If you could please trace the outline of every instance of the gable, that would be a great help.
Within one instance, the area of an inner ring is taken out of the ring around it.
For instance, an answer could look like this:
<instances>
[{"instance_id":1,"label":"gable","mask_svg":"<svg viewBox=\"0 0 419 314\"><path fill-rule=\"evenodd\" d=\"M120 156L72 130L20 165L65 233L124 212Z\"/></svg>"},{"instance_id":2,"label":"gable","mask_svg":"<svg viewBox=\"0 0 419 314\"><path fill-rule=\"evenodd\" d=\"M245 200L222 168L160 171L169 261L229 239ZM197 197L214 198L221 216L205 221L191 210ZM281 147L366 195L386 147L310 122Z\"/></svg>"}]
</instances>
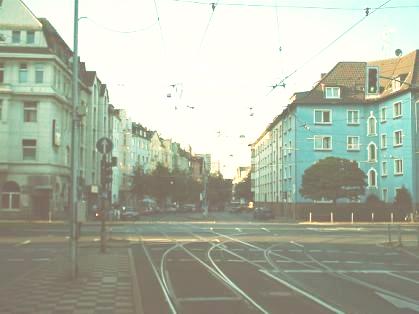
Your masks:
<instances>
[{"instance_id":1,"label":"gable","mask_svg":"<svg viewBox=\"0 0 419 314\"><path fill-rule=\"evenodd\" d=\"M19 0L4 0L0 9L0 29L15 30L42 30L42 25L39 21L35 16L23 2Z\"/></svg>"}]
</instances>

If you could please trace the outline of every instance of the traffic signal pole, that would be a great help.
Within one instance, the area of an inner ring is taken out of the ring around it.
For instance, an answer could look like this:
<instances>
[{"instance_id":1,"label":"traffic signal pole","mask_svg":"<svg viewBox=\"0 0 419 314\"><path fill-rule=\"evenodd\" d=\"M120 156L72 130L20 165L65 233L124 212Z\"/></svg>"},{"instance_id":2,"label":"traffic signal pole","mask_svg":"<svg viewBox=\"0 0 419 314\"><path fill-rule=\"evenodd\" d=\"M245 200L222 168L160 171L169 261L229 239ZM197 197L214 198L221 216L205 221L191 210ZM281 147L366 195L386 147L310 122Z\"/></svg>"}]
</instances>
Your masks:
<instances>
[{"instance_id":1,"label":"traffic signal pole","mask_svg":"<svg viewBox=\"0 0 419 314\"><path fill-rule=\"evenodd\" d=\"M101 209L101 223L100 240L101 244L100 249L101 253L106 253L106 204L105 193L107 193L106 174L107 167L106 154L102 154L101 167L101 192L100 196L101 204L100 203Z\"/></svg>"},{"instance_id":2,"label":"traffic signal pole","mask_svg":"<svg viewBox=\"0 0 419 314\"><path fill-rule=\"evenodd\" d=\"M77 160L78 156L78 139L77 135L79 123L78 119L77 110L79 100L78 85L79 76L78 73L78 0L74 0L74 39L72 73L72 98L73 103L72 118L71 147L72 156L71 161L71 185L70 216L71 228L70 242L71 276L72 279L76 279L78 274L78 252L77 248L78 244L77 235L77 174L78 164Z\"/></svg>"}]
</instances>

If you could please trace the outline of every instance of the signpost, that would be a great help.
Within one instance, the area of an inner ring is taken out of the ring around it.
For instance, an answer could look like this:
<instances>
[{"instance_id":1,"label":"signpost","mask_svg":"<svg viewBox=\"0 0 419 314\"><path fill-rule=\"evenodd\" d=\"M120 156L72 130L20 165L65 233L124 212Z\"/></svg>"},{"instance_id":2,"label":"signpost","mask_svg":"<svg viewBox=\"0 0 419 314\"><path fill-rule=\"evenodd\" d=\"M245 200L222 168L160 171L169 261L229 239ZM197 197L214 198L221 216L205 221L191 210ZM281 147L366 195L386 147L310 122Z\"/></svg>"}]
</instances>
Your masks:
<instances>
[{"instance_id":1,"label":"signpost","mask_svg":"<svg viewBox=\"0 0 419 314\"><path fill-rule=\"evenodd\" d=\"M112 152L113 144L111 140L106 137L102 137L97 141L96 146L97 150L102 154L101 167L101 186L100 195L102 215L101 216L101 252L104 253L106 252L106 225L105 225L107 209L107 199L109 189L111 189L112 175L112 163L107 161L107 155Z\"/></svg>"}]
</instances>

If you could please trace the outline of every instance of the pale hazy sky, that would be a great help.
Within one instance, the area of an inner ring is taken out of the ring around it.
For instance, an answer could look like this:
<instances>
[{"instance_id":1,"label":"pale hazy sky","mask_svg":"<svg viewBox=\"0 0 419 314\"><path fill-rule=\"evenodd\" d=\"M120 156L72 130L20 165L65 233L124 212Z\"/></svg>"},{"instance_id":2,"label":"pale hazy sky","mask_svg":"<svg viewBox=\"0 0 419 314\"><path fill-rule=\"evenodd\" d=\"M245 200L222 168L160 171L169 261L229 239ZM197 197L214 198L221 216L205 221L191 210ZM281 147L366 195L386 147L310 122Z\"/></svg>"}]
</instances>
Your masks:
<instances>
[{"instance_id":1,"label":"pale hazy sky","mask_svg":"<svg viewBox=\"0 0 419 314\"><path fill-rule=\"evenodd\" d=\"M195 0L79 0L79 17L88 17L79 21L79 54L89 70L96 70L102 82L108 85L111 103L117 107L126 109L133 120L160 132L163 137L172 138L184 145L191 144L195 153L211 153L214 160L220 159L225 177L232 177L235 167L250 164L250 151L247 145L255 140L272 120L280 113L294 92L309 90L320 77L320 73L327 72L339 61L365 61L393 57L395 49L400 48L405 54L419 47L419 4L417 0L390 0L381 10L373 10L389 0L353 0L349 1L309 0ZM45 17L51 22L70 47L72 48L74 0L23 0L37 17ZM365 19L317 56L313 57L366 15L367 6L370 13ZM286 87L279 87L270 93L270 87L298 68L295 73L285 81ZM177 83L177 92L168 86ZM211 2L218 3L213 13Z\"/></svg>"}]
</instances>

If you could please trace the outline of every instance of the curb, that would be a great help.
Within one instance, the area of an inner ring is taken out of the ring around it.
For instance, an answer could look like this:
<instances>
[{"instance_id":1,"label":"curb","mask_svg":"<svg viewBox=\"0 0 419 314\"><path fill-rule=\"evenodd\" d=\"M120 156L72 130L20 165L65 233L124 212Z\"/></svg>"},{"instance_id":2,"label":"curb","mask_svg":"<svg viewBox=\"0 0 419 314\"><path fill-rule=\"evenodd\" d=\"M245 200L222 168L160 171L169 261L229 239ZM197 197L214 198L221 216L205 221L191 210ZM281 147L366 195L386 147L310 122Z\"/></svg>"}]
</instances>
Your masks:
<instances>
[{"instance_id":1,"label":"curb","mask_svg":"<svg viewBox=\"0 0 419 314\"><path fill-rule=\"evenodd\" d=\"M144 314L144 310L142 302L142 298L141 293L138 282L138 278L136 270L133 256L131 248L128 248L129 261L130 267L131 278L132 294L134 306L134 313L137 314Z\"/></svg>"}]
</instances>

